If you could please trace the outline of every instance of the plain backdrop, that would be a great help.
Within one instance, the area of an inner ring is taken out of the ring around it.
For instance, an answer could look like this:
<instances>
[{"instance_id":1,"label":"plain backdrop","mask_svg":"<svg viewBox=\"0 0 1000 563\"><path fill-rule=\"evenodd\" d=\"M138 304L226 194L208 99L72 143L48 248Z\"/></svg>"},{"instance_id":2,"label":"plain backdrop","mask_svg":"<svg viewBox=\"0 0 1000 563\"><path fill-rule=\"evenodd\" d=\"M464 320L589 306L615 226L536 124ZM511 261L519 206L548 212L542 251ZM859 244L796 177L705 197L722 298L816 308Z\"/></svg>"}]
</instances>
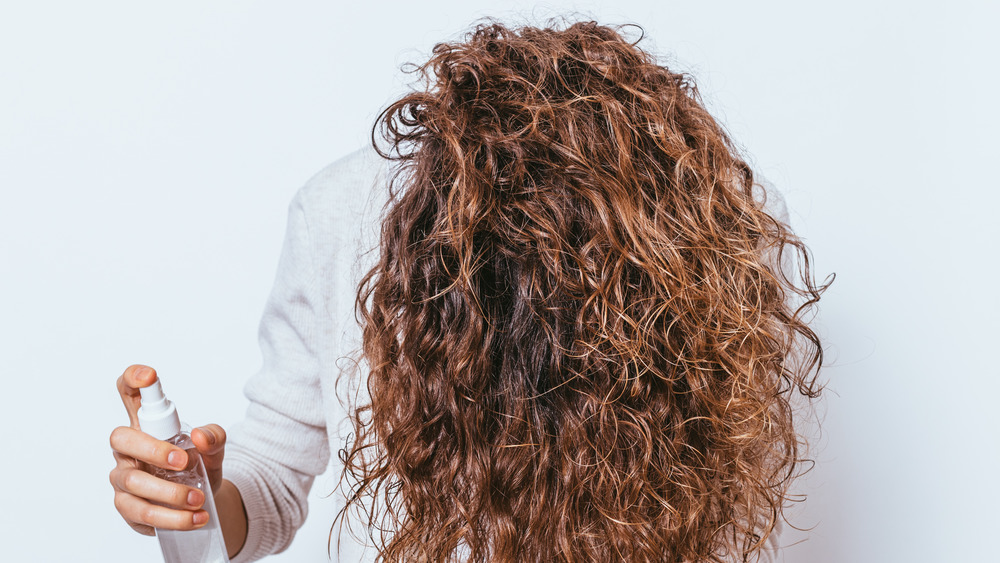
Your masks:
<instances>
[{"instance_id":1,"label":"plain backdrop","mask_svg":"<svg viewBox=\"0 0 1000 563\"><path fill-rule=\"evenodd\" d=\"M113 382L131 362L154 365L187 422L232 425L244 412L243 383L259 366L256 325L276 269L289 199L321 167L368 142L372 120L409 83L399 66L424 60L435 42L457 38L480 16L535 22L572 10L607 24L638 23L646 30L642 46L695 77L710 109L744 148L753 165L786 193L794 227L812 248L818 275L838 274L823 300L817 327L828 344L827 391L819 407L821 430L812 425L814 470L796 486L808 498L789 512L802 531L783 535L789 563L995 561L1000 455L997 341L998 144L996 3L659 1L506 3L501 11L482 0L412 2L186 1L3 2L0 12L0 419L6 436L1 449L0 560L14 562L157 561L157 541L131 532L112 505L110 431L127 421ZM279 562L325 562L334 480L326 474L315 481L309 520Z\"/></svg>"}]
</instances>

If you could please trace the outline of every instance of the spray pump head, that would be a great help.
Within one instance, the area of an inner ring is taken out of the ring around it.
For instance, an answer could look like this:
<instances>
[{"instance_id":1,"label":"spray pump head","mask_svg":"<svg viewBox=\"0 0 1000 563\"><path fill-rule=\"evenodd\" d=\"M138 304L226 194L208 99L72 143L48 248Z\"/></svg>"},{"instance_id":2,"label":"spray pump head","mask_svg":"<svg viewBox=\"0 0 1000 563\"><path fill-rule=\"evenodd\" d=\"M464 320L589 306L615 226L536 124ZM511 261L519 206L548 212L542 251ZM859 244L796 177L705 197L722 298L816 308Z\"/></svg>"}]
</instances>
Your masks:
<instances>
[{"instance_id":1,"label":"spray pump head","mask_svg":"<svg viewBox=\"0 0 1000 563\"><path fill-rule=\"evenodd\" d=\"M141 406L137 414L141 430L159 440L166 440L181 432L181 424L175 407L172 402L167 399L163 393L160 381L158 378L152 385L140 389L141 401Z\"/></svg>"}]
</instances>

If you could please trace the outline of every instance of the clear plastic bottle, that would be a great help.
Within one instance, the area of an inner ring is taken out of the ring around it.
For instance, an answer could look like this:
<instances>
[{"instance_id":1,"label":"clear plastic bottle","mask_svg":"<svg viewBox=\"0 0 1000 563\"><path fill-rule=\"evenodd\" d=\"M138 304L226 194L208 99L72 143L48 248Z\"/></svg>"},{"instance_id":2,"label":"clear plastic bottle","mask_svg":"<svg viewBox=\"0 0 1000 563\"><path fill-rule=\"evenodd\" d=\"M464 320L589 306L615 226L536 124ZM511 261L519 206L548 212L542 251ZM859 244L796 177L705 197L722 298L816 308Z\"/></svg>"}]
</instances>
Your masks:
<instances>
[{"instance_id":1,"label":"clear plastic bottle","mask_svg":"<svg viewBox=\"0 0 1000 563\"><path fill-rule=\"evenodd\" d=\"M155 529L166 563L229 563L212 491L202 459L191 439L189 428L181 425L175 407L163 394L161 385L158 379L153 385L140 389L142 405L138 412L140 427L146 433L179 447L187 452L188 464L183 470L175 471L147 465L146 470L157 477L201 490L205 498L203 509L209 513L208 523L198 529L186 531Z\"/></svg>"}]
</instances>

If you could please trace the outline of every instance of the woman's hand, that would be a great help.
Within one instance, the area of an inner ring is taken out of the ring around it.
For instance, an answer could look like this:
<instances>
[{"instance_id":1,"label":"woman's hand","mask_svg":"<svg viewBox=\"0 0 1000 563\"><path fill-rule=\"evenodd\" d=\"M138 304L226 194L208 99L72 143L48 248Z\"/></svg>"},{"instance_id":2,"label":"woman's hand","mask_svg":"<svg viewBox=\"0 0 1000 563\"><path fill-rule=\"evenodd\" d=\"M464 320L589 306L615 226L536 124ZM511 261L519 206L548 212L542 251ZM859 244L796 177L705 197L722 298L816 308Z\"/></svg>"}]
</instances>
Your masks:
<instances>
[{"instance_id":1,"label":"woman's hand","mask_svg":"<svg viewBox=\"0 0 1000 563\"><path fill-rule=\"evenodd\" d=\"M173 470L183 469L188 463L188 454L183 449L152 437L140 431L137 416L140 405L140 388L148 386L155 382L157 377L153 368L133 364L117 380L118 390L129 416L130 426L117 428L111 433L110 441L116 463L109 476L115 491L114 505L131 528L145 535L154 535L154 528L184 530L199 528L207 523L209 514L202 508L205 501L204 494L195 488L157 478L143 470L142 463ZM220 426L213 424L194 429L191 437L204 462L213 492L218 492L223 485L222 466L226 434Z\"/></svg>"}]
</instances>

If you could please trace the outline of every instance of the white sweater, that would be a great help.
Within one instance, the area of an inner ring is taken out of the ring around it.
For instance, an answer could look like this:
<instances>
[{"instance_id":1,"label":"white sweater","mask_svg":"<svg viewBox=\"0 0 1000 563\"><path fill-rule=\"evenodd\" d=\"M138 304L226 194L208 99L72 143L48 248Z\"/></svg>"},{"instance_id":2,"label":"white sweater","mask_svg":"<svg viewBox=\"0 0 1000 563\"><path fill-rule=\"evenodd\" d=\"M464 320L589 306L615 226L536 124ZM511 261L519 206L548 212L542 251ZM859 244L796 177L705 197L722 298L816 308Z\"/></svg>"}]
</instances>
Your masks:
<instances>
[{"instance_id":1,"label":"white sweater","mask_svg":"<svg viewBox=\"0 0 1000 563\"><path fill-rule=\"evenodd\" d=\"M351 429L347 410L340 399L354 396L368 375L364 363L355 363L361 345L361 330L353 314L358 281L378 259L379 230L384 205L388 199L387 183L390 165L370 148L357 151L322 170L301 189L290 204L287 231L275 281L258 330L264 364L243 389L250 403L244 420L230 429L223 474L241 493L249 521L247 540L233 563L246 563L286 549L307 516L307 497L315 476L323 473L331 462L331 452L338 452ZM340 537L340 562L374 561L375 552L345 532ZM787 223L787 212L779 194L768 187L769 207L774 215ZM769 548L760 561L772 561L777 533L769 539ZM328 499L342 507L344 497L335 495ZM337 538L332 553L338 562ZM338 476L341 462L334 455ZM355 525L355 530L362 538L364 531Z\"/></svg>"}]
</instances>

